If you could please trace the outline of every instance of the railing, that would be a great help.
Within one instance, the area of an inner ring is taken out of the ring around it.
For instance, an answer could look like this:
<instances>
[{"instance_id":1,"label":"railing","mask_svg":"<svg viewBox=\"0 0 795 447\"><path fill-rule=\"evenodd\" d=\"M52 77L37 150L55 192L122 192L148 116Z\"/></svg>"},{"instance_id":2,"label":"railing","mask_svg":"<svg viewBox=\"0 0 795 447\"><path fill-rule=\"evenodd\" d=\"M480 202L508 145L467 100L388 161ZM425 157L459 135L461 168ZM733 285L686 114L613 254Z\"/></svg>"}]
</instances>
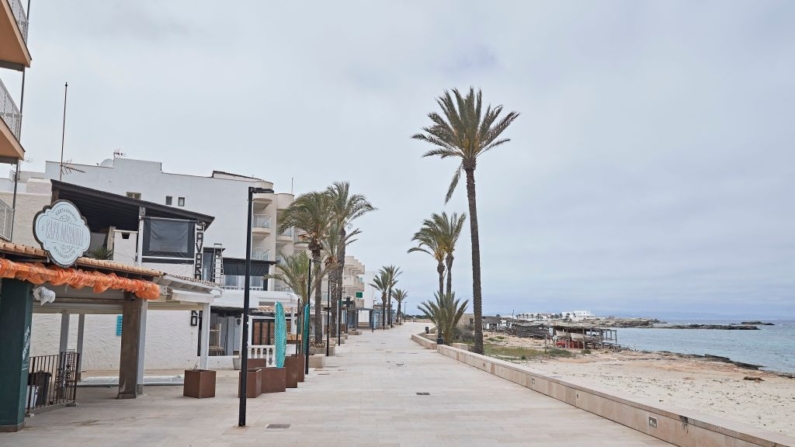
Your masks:
<instances>
[{"instance_id":1,"label":"railing","mask_svg":"<svg viewBox=\"0 0 795 447\"><path fill-rule=\"evenodd\" d=\"M292 292L292 289L289 287L285 285L277 285L274 287L275 291L286 292Z\"/></svg>"},{"instance_id":2,"label":"railing","mask_svg":"<svg viewBox=\"0 0 795 447\"><path fill-rule=\"evenodd\" d=\"M257 228L271 228L271 217L267 215L253 215L253 226Z\"/></svg>"},{"instance_id":3,"label":"railing","mask_svg":"<svg viewBox=\"0 0 795 447\"><path fill-rule=\"evenodd\" d=\"M224 275L222 278L222 288L229 290L244 290L245 280L245 275ZM250 276L250 290L264 290L264 278L260 276Z\"/></svg>"},{"instance_id":4,"label":"railing","mask_svg":"<svg viewBox=\"0 0 795 447\"><path fill-rule=\"evenodd\" d=\"M55 355L35 356L30 357L27 391L26 398L26 409L28 413L35 409L61 404L74 403L76 398L76 375L79 358L79 354L75 352L66 352Z\"/></svg>"},{"instance_id":5,"label":"railing","mask_svg":"<svg viewBox=\"0 0 795 447\"><path fill-rule=\"evenodd\" d=\"M269 250L261 249L255 249L252 253L252 259L259 260L263 260L265 261L269 260L270 256L270 252Z\"/></svg>"},{"instance_id":6,"label":"railing","mask_svg":"<svg viewBox=\"0 0 795 447\"><path fill-rule=\"evenodd\" d=\"M21 121L22 117L20 112L2 81L0 81L0 117L10 129L13 135L19 140L21 128Z\"/></svg>"},{"instance_id":7,"label":"railing","mask_svg":"<svg viewBox=\"0 0 795 447\"><path fill-rule=\"evenodd\" d=\"M9 0L12 12L16 21L21 34L24 40L27 41L28 19L24 9L23 8L21 0Z\"/></svg>"},{"instance_id":8,"label":"railing","mask_svg":"<svg viewBox=\"0 0 795 447\"><path fill-rule=\"evenodd\" d=\"M292 238L294 234L293 228L288 228L283 232L279 233L279 236L282 237Z\"/></svg>"},{"instance_id":9,"label":"railing","mask_svg":"<svg viewBox=\"0 0 795 447\"><path fill-rule=\"evenodd\" d=\"M248 359L265 359L267 367L275 367L275 345L253 345L249 347L249 352Z\"/></svg>"},{"instance_id":10,"label":"railing","mask_svg":"<svg viewBox=\"0 0 795 447\"><path fill-rule=\"evenodd\" d=\"M0 238L10 241L11 239L11 234L13 226L14 210L4 201L0 198Z\"/></svg>"}]
</instances>

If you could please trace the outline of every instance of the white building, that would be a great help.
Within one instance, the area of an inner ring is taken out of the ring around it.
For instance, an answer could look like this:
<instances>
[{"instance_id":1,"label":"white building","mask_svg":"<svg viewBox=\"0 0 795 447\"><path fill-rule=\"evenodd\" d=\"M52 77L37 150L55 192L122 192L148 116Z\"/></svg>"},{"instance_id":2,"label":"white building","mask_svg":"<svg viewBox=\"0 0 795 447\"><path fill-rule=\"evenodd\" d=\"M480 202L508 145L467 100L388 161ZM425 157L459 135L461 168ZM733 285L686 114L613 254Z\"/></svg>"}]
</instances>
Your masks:
<instances>
[{"instance_id":1,"label":"white building","mask_svg":"<svg viewBox=\"0 0 795 447\"><path fill-rule=\"evenodd\" d=\"M216 217L213 224L204 235L204 247L208 249L218 244L222 245L224 258L245 259L247 220L247 193L249 186L273 190L273 183L256 178L216 171L207 177L164 172L160 162L135 160L121 157L101 161L98 165L67 163L62 170L59 162L48 161L42 177L65 182L170 206L183 208ZM278 234L278 216L295 200L292 193L264 193L254 195L253 205L254 213L252 235L252 259L266 261L276 261L283 255L290 256L294 251L294 233L291 228L283 234ZM262 283L254 287L271 290L285 290L284 285L272 282L266 287ZM240 278L226 275L230 286L239 285Z\"/></svg>"}]
</instances>

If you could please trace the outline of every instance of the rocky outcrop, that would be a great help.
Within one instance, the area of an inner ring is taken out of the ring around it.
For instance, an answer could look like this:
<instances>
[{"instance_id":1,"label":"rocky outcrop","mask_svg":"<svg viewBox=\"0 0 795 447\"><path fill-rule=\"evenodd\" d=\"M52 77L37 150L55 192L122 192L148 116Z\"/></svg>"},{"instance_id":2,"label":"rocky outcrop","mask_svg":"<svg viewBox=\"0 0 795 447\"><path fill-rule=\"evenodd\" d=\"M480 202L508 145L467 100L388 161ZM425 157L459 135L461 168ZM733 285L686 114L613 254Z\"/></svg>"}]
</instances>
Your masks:
<instances>
[{"instance_id":1,"label":"rocky outcrop","mask_svg":"<svg viewBox=\"0 0 795 447\"><path fill-rule=\"evenodd\" d=\"M685 325L669 325L657 326L657 328L664 329L697 329L720 330L759 330L758 326L750 325L730 325L708 324L689 324Z\"/></svg>"},{"instance_id":2,"label":"rocky outcrop","mask_svg":"<svg viewBox=\"0 0 795 447\"><path fill-rule=\"evenodd\" d=\"M758 321L745 321L740 323L742 324L740 325L753 325L760 326L758 325L772 326L775 324L774 323Z\"/></svg>"}]
</instances>

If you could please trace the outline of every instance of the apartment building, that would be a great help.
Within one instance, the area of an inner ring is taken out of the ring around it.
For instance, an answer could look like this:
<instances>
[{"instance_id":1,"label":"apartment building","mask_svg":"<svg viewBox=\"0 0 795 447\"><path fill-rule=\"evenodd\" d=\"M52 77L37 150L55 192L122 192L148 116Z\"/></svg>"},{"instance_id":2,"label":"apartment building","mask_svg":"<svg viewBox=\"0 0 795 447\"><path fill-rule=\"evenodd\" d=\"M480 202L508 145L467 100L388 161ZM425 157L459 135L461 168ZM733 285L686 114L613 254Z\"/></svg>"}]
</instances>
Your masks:
<instances>
[{"instance_id":1,"label":"apartment building","mask_svg":"<svg viewBox=\"0 0 795 447\"><path fill-rule=\"evenodd\" d=\"M142 200L215 216L214 224L205 232L203 241L205 257L203 279L218 282L220 278L214 278L216 251L222 251L223 263L223 287L232 290L241 290L243 286L243 264L245 257L247 230L247 192L249 187L263 188L273 191L273 183L257 178L218 171L213 171L208 177L164 172L160 162L137 160L115 156L96 165L69 163L62 168L60 162L48 161L41 177L101 190ZM269 192L254 195L253 201L252 254L254 274L252 278L252 290L287 291L286 287L273 279L267 283L261 278L280 257L293 255L295 238L293 230L289 229L283 233L278 232L279 215L295 200L293 194Z\"/></svg>"},{"instance_id":2,"label":"apartment building","mask_svg":"<svg viewBox=\"0 0 795 447\"><path fill-rule=\"evenodd\" d=\"M31 66L31 56L27 47L28 16L20 0L0 0L0 70L0 117L0 163L15 165L26 156L21 143L22 117L24 91L24 71ZM9 202L4 201L0 202L0 239L11 240L13 230L14 198ZM14 76L13 71L21 73L22 87L18 95L19 101L19 107L2 79L6 76Z\"/></svg>"}]
</instances>

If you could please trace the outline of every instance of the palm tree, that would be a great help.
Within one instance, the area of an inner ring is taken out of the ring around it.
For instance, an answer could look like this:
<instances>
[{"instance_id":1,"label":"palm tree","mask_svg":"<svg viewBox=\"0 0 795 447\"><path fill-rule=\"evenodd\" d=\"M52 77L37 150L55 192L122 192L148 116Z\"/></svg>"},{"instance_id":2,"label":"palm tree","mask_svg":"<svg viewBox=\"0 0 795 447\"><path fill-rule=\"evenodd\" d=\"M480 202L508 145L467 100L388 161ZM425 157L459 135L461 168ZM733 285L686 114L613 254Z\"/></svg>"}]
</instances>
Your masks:
<instances>
[{"instance_id":1,"label":"palm tree","mask_svg":"<svg viewBox=\"0 0 795 447\"><path fill-rule=\"evenodd\" d=\"M501 105L492 108L489 104L484 113L482 109L482 91L475 92L473 87L464 97L456 88L452 90L452 95L447 91L436 100L445 117L433 112L428 115L433 124L422 129L423 133L415 134L412 138L432 144L435 148L425 153L423 157L438 156L442 159L452 157L460 159L460 164L454 175L446 195L446 202L449 201L458 183L462 169L466 176L466 186L470 219L473 280L473 299L475 326L475 352L483 355L482 308L480 251L474 174L479 156L509 141L500 136L519 115L517 112L510 112L500 119L503 108Z\"/></svg>"},{"instance_id":2,"label":"palm tree","mask_svg":"<svg viewBox=\"0 0 795 447\"><path fill-rule=\"evenodd\" d=\"M388 313L390 326L392 327L392 316L391 312L392 308L392 292L393 288L397 283L397 278L401 273L400 268L393 265L383 267L382 271L383 270L387 276L388 281L387 284L387 297L389 298L388 303L389 310Z\"/></svg>"},{"instance_id":3,"label":"palm tree","mask_svg":"<svg viewBox=\"0 0 795 447\"><path fill-rule=\"evenodd\" d=\"M406 291L402 289L395 289L392 294L392 298L398 303L398 307L397 314L398 318L397 320L398 324L402 324L402 302L406 299L408 295Z\"/></svg>"},{"instance_id":4,"label":"palm tree","mask_svg":"<svg viewBox=\"0 0 795 447\"><path fill-rule=\"evenodd\" d=\"M467 308L468 304L468 299L461 303L460 299L456 299L454 293L440 295L438 292L435 296L435 301L427 301L422 303L418 306L433 323L437 328L437 332L441 337L443 343L450 344L453 340L455 329Z\"/></svg>"},{"instance_id":5,"label":"palm tree","mask_svg":"<svg viewBox=\"0 0 795 447\"><path fill-rule=\"evenodd\" d=\"M386 273L383 268L374 276L373 281L370 285L372 287L380 292L381 292L382 310L382 329L385 329L386 323L386 312L387 296L387 292L389 288L389 279Z\"/></svg>"},{"instance_id":6,"label":"palm tree","mask_svg":"<svg viewBox=\"0 0 795 447\"><path fill-rule=\"evenodd\" d=\"M429 228L423 228L413 236L412 241L418 242L418 246L408 250L408 253L417 252L423 252L433 257L437 262L437 271L439 278L439 294L442 295L444 293L445 251L439 242L438 237L434 230Z\"/></svg>"},{"instance_id":7,"label":"palm tree","mask_svg":"<svg viewBox=\"0 0 795 447\"><path fill-rule=\"evenodd\" d=\"M292 227L302 231L299 237L302 243L306 243L308 249L311 253L314 266L313 277L315 281L314 287L315 297L315 315L314 322L315 344L322 344L321 285L321 252L323 248L323 241L326 237L330 223L331 201L327 193L311 192L299 196L281 215L278 232L283 232Z\"/></svg>"},{"instance_id":8,"label":"palm tree","mask_svg":"<svg viewBox=\"0 0 795 447\"><path fill-rule=\"evenodd\" d=\"M330 279L328 292L333 302L330 310L332 313L331 323L328 329L333 335L337 331L336 327L337 292L343 287L334 279L334 273L338 271L340 265L343 261L340 255L340 249L343 249L357 240L352 238L362 233L358 228L348 233L338 231L338 222L332 221L323 243L324 250L326 257L324 264Z\"/></svg>"},{"instance_id":9,"label":"palm tree","mask_svg":"<svg viewBox=\"0 0 795 447\"><path fill-rule=\"evenodd\" d=\"M440 214L433 213L431 219L426 219L423 224L423 228L433 228L433 232L436 236L440 246L445 253L445 259L447 271L446 288L446 294L452 293L452 267L454 260L454 254L455 246L462 230L466 217L465 213L460 216L455 212L449 217L445 211Z\"/></svg>"},{"instance_id":10,"label":"palm tree","mask_svg":"<svg viewBox=\"0 0 795 447\"><path fill-rule=\"evenodd\" d=\"M328 187L326 191L330 198L333 215L333 219L338 236L339 246L337 251L338 255L338 260L337 267L332 276L332 280L336 285L336 294L332 294L333 303L332 307L334 326L336 328L337 316L337 302L342 299L343 281L343 272L345 264L346 248L347 243L343 243L346 239L346 234L348 227L354 220L375 209L366 199L363 195L350 193L350 184L347 182L335 182L332 186Z\"/></svg>"},{"instance_id":11,"label":"palm tree","mask_svg":"<svg viewBox=\"0 0 795 447\"><path fill-rule=\"evenodd\" d=\"M277 273L264 275L266 279L275 279L281 281L287 285L292 291L300 296L303 304L308 303L311 292L307 290L307 286L310 263L309 257L305 251L300 251L290 256L283 256L282 261L278 262L275 266Z\"/></svg>"}]
</instances>

